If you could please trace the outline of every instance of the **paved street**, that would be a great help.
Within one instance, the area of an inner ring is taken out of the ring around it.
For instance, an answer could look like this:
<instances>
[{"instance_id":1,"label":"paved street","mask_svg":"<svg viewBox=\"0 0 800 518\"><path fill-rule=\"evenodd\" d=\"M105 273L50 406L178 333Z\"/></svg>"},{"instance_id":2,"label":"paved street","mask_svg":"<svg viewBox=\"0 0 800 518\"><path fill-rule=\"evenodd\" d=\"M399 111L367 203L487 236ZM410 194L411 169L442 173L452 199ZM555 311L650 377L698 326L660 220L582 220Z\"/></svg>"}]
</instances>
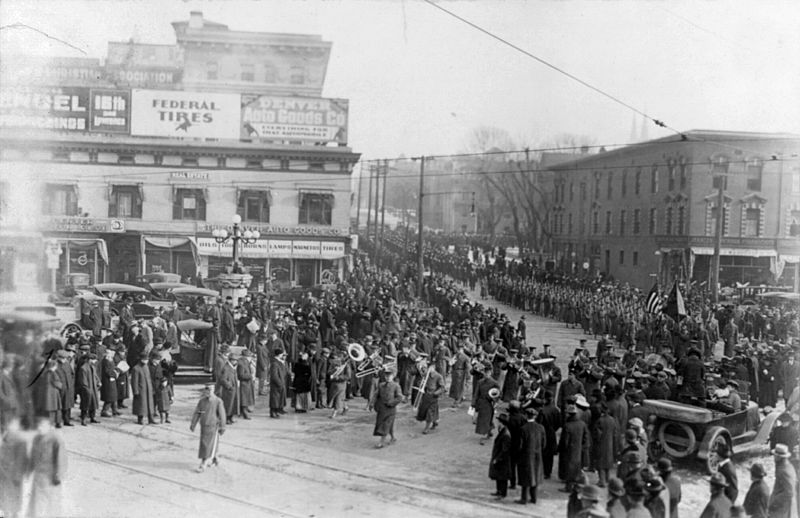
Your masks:
<instances>
[{"instance_id":1,"label":"paved street","mask_svg":"<svg viewBox=\"0 0 800 518\"><path fill-rule=\"evenodd\" d=\"M453 410L444 399L439 432L424 437L408 405L401 406L396 424L398 444L376 451L371 434L375 415L366 412L364 400L352 400L347 415L330 421L326 410L297 415L290 411L282 420L269 419L265 399L260 397L252 421L238 420L221 439L222 465L201 474L195 473L198 435L188 432L189 419L199 392L199 387L178 386L170 425L138 426L131 415L102 420L100 425L67 429L64 433L70 455L70 469L65 485L70 516L139 516L146 514L185 516L231 514L246 516L439 516L448 517L497 516L563 516L565 495L556 490L561 486L555 480L545 480L538 505L518 506L511 497L498 504L487 495L495 489L487 474L491 445L480 446L464 406ZM536 345L551 343L560 363L564 363L581 333L556 322L529 316L528 334ZM678 471L684 482L684 508L689 515L699 512L707 499L707 487L700 472L683 467ZM740 490L745 491L750 479L743 466L739 470ZM513 321L520 312L500 306ZM771 472L772 459L761 459Z\"/></svg>"}]
</instances>

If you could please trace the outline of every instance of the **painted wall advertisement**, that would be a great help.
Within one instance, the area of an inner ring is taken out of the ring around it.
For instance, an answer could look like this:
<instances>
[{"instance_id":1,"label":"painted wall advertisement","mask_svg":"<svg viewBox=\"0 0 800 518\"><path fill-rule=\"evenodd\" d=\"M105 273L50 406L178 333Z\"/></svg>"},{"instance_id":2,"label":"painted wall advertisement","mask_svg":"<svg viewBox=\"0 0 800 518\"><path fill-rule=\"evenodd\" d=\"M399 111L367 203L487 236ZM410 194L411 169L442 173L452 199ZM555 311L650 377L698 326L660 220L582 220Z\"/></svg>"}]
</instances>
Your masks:
<instances>
[{"instance_id":1,"label":"painted wall advertisement","mask_svg":"<svg viewBox=\"0 0 800 518\"><path fill-rule=\"evenodd\" d=\"M130 122L130 94L127 90L107 89L93 89L81 87L32 87L1 87L0 92L0 126L20 128L47 129L61 131L128 133Z\"/></svg>"},{"instance_id":2,"label":"painted wall advertisement","mask_svg":"<svg viewBox=\"0 0 800 518\"><path fill-rule=\"evenodd\" d=\"M241 122L242 124L241 137L247 139L298 140L302 141L347 143L348 101L343 99L305 98L306 97L244 96L242 100Z\"/></svg>"},{"instance_id":3,"label":"painted wall advertisement","mask_svg":"<svg viewBox=\"0 0 800 518\"><path fill-rule=\"evenodd\" d=\"M195 92L133 89L132 94L132 112L134 116L131 123L131 134L138 136L231 139L239 140L240 94L201 93Z\"/></svg>"}]
</instances>

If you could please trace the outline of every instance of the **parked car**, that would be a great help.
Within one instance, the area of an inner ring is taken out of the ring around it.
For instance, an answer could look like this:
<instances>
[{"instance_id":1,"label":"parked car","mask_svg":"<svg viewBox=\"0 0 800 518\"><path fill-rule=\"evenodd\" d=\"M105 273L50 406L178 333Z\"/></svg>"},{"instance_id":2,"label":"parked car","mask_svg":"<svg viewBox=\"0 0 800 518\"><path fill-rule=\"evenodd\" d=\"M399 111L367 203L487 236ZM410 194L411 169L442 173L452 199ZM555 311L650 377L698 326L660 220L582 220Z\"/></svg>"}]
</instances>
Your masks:
<instances>
[{"instance_id":1,"label":"parked car","mask_svg":"<svg viewBox=\"0 0 800 518\"><path fill-rule=\"evenodd\" d=\"M52 303L59 305L67 306L71 304L75 296L85 292L89 289L90 281L89 273L71 273L63 276L61 285L58 287L56 292L51 294L49 298Z\"/></svg>"},{"instance_id":2,"label":"parked car","mask_svg":"<svg viewBox=\"0 0 800 518\"><path fill-rule=\"evenodd\" d=\"M179 282L154 282L146 285L145 287L151 291L152 295L151 301L156 302L170 302L174 300L172 296L172 291L177 288L193 288L193 286Z\"/></svg>"},{"instance_id":3,"label":"parked car","mask_svg":"<svg viewBox=\"0 0 800 518\"><path fill-rule=\"evenodd\" d=\"M135 318L141 318L148 319L153 317L155 313L154 305L150 303L151 295L149 290L142 287L119 283L101 283L91 287L95 295L111 299L112 302L110 311L112 316L119 316L121 310L125 303L125 299L129 297L133 298L133 310Z\"/></svg>"},{"instance_id":4,"label":"parked car","mask_svg":"<svg viewBox=\"0 0 800 518\"><path fill-rule=\"evenodd\" d=\"M71 334L82 333L92 330L92 323L89 318L90 311L95 302L97 303L103 312L104 328L112 329L116 329L119 320L118 316L112 314L112 300L92 293L84 293L73 298L73 306L75 310L75 319L63 325L61 329L61 334L64 338Z\"/></svg>"}]
</instances>

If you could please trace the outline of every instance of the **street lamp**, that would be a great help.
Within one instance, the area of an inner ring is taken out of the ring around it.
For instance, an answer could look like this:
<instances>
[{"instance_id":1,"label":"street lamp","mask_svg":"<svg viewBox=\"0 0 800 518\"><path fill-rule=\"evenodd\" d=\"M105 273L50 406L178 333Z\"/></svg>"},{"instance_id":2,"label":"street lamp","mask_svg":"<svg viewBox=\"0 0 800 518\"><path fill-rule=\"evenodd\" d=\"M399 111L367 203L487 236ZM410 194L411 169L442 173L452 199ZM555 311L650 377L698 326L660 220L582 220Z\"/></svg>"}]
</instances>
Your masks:
<instances>
[{"instance_id":1,"label":"street lamp","mask_svg":"<svg viewBox=\"0 0 800 518\"><path fill-rule=\"evenodd\" d=\"M219 244L227 243L228 239L232 241L233 255L233 269L232 273L243 273L239 261L239 253L238 246L241 241L244 244L255 244L260 237L260 232L256 229L242 229L241 225L241 215L235 214L232 219L233 224L230 231L226 228L216 228L212 231L212 235L215 241Z\"/></svg>"}]
</instances>

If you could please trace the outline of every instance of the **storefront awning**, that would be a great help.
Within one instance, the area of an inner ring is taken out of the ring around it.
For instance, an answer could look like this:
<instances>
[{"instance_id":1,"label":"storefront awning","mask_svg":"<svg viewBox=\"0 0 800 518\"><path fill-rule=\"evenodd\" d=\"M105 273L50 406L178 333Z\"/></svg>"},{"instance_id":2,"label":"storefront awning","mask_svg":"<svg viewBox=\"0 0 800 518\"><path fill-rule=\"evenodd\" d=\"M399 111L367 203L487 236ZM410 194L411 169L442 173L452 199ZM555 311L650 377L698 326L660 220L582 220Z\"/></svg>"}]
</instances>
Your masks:
<instances>
[{"instance_id":1,"label":"storefront awning","mask_svg":"<svg viewBox=\"0 0 800 518\"><path fill-rule=\"evenodd\" d=\"M63 243L68 243L71 249L89 249L96 248L98 253L105 264L109 264L108 252L105 240L97 238L98 239L64 238L58 238L58 242Z\"/></svg>"},{"instance_id":2,"label":"storefront awning","mask_svg":"<svg viewBox=\"0 0 800 518\"><path fill-rule=\"evenodd\" d=\"M155 236L141 235L141 251L143 264L145 264L145 254L149 244L150 247L165 248L171 250L182 247L191 251L195 264L199 264L198 249L196 241L192 237Z\"/></svg>"},{"instance_id":3,"label":"storefront awning","mask_svg":"<svg viewBox=\"0 0 800 518\"><path fill-rule=\"evenodd\" d=\"M737 248L722 247L720 250L720 255L725 256L763 257L777 257L777 251L770 249L759 249ZM692 252L697 255L714 255L714 247L691 247Z\"/></svg>"}]
</instances>

